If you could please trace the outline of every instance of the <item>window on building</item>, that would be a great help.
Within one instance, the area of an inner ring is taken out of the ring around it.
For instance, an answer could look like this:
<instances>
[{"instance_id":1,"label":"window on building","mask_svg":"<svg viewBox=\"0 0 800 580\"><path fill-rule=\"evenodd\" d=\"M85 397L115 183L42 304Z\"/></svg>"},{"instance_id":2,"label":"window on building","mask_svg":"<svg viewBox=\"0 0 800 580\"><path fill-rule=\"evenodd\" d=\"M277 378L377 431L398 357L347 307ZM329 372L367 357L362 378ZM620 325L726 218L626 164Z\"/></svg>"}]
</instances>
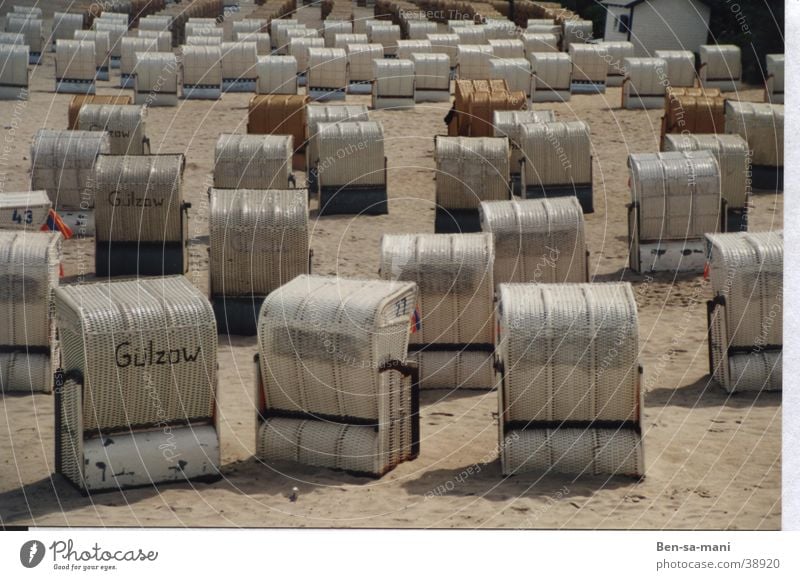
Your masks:
<instances>
[{"instance_id":1,"label":"window on building","mask_svg":"<svg viewBox=\"0 0 800 580\"><path fill-rule=\"evenodd\" d=\"M628 33L630 26L630 14L624 14L622 15L618 15L617 18L618 32L623 33Z\"/></svg>"}]
</instances>

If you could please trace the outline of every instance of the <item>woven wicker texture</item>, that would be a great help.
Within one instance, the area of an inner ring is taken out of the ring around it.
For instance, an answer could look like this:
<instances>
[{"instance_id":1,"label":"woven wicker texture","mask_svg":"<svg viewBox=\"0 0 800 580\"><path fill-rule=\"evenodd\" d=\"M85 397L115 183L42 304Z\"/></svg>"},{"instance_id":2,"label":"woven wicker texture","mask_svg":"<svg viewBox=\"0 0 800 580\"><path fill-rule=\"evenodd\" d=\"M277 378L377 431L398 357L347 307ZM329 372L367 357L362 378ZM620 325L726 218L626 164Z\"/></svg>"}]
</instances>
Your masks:
<instances>
[{"instance_id":1,"label":"woven wicker texture","mask_svg":"<svg viewBox=\"0 0 800 580\"><path fill-rule=\"evenodd\" d=\"M327 20L323 22L323 35L325 46L329 48L335 47L336 34L348 34L353 33L353 26L351 22L345 21L335 21Z\"/></svg>"},{"instance_id":2,"label":"woven wicker texture","mask_svg":"<svg viewBox=\"0 0 800 580\"><path fill-rule=\"evenodd\" d=\"M7 45L27 46L25 39L23 35L17 33L7 32L0 31L0 44L4 45L9 44Z\"/></svg>"},{"instance_id":3,"label":"woven wicker texture","mask_svg":"<svg viewBox=\"0 0 800 580\"><path fill-rule=\"evenodd\" d=\"M774 346L782 345L783 259L783 231L772 232L715 234L706 236L710 245L710 267L712 287L715 294L724 296L726 303L726 323L728 336L724 337L726 343L733 347Z\"/></svg>"},{"instance_id":4,"label":"woven wicker texture","mask_svg":"<svg viewBox=\"0 0 800 580\"><path fill-rule=\"evenodd\" d=\"M632 202L638 204L639 212L638 236L642 240L681 240L702 238L705 234L720 231L722 223L721 208L721 186L719 166L712 152L704 150L630 155L628 163L630 169Z\"/></svg>"},{"instance_id":5,"label":"woven wicker texture","mask_svg":"<svg viewBox=\"0 0 800 580\"><path fill-rule=\"evenodd\" d=\"M781 100L777 102L782 102L782 95L784 91L785 77L784 68L785 70L785 56L782 54L769 54L766 56L767 76L767 91L768 95L774 95L781 94Z\"/></svg>"},{"instance_id":6,"label":"woven wicker texture","mask_svg":"<svg viewBox=\"0 0 800 580\"><path fill-rule=\"evenodd\" d=\"M573 46L586 43L592 38L593 30L593 23L589 20L565 20L562 25L563 35L562 42L564 51L571 50Z\"/></svg>"},{"instance_id":7,"label":"woven wicker texture","mask_svg":"<svg viewBox=\"0 0 800 580\"><path fill-rule=\"evenodd\" d=\"M334 48L345 48L351 44L370 44L369 38L366 34L346 33L340 33L335 35L334 44ZM383 57L383 45L381 45L381 58ZM377 45L381 43L373 43Z\"/></svg>"},{"instance_id":8,"label":"woven wicker texture","mask_svg":"<svg viewBox=\"0 0 800 580\"><path fill-rule=\"evenodd\" d=\"M440 343L447 344L489 344L493 342L494 250L491 234L424 234L384 235L381 244L380 273L384 279L417 283L421 320L420 329L410 337L413 343L422 344Z\"/></svg>"},{"instance_id":9,"label":"woven wicker texture","mask_svg":"<svg viewBox=\"0 0 800 580\"><path fill-rule=\"evenodd\" d=\"M494 280L496 285L507 283L574 283L587 282L585 227L582 208L574 196L514 201L483 202L480 207L481 227L483 231L493 235L495 247Z\"/></svg>"},{"instance_id":10,"label":"woven wicker texture","mask_svg":"<svg viewBox=\"0 0 800 580\"><path fill-rule=\"evenodd\" d=\"M435 53L425 54L414 53L410 56L415 68L415 87L417 91L426 90L449 91L450 84L449 73L450 65L449 58L444 54Z\"/></svg>"},{"instance_id":11,"label":"woven wicker texture","mask_svg":"<svg viewBox=\"0 0 800 580\"><path fill-rule=\"evenodd\" d=\"M61 419L57 427L61 437L56 441L61 453L57 459L60 463L58 471L64 475L78 486L83 486L84 474L83 438L84 434L83 413L81 405L82 393L82 385L71 379L66 379L62 387L60 399L60 412L56 415Z\"/></svg>"},{"instance_id":12,"label":"woven wicker texture","mask_svg":"<svg viewBox=\"0 0 800 580\"><path fill-rule=\"evenodd\" d=\"M551 122L555 122L555 113L551 110L532 110L528 111L495 111L493 119L494 133L495 137L505 137L509 139L511 150L511 154L510 169L512 173L518 173L521 168L520 164L522 157L520 146L519 129L522 124Z\"/></svg>"},{"instance_id":13,"label":"woven wicker texture","mask_svg":"<svg viewBox=\"0 0 800 580\"><path fill-rule=\"evenodd\" d=\"M257 60L256 42L222 42L221 47L222 58L221 61L222 79L257 79L257 74L256 66Z\"/></svg>"},{"instance_id":14,"label":"woven wicker texture","mask_svg":"<svg viewBox=\"0 0 800 580\"><path fill-rule=\"evenodd\" d=\"M624 63L625 58L634 57L635 49L632 42L624 41L604 41L600 43L607 53L607 74L625 76L627 70Z\"/></svg>"},{"instance_id":15,"label":"woven wicker texture","mask_svg":"<svg viewBox=\"0 0 800 580\"><path fill-rule=\"evenodd\" d=\"M52 321L53 291L58 286L61 255L61 237L59 233L0 231L0 346L25 347L48 346L54 338Z\"/></svg>"},{"instance_id":16,"label":"woven wicker texture","mask_svg":"<svg viewBox=\"0 0 800 580\"><path fill-rule=\"evenodd\" d=\"M231 31L232 29L232 34L241 33L259 33L267 30L267 21L263 19L253 18L244 18L246 19L232 22Z\"/></svg>"},{"instance_id":17,"label":"woven wicker texture","mask_svg":"<svg viewBox=\"0 0 800 580\"><path fill-rule=\"evenodd\" d=\"M221 47L222 41L222 37L217 35L213 36L193 36L187 37L184 46L184 48L188 46L200 46Z\"/></svg>"},{"instance_id":18,"label":"woven wicker texture","mask_svg":"<svg viewBox=\"0 0 800 580\"><path fill-rule=\"evenodd\" d=\"M86 104L81 107L78 119L78 129L86 131L104 131L109 134L110 144L110 153L114 155L142 155L146 152L144 145L146 137L145 107L136 105L118 105Z\"/></svg>"},{"instance_id":19,"label":"woven wicker texture","mask_svg":"<svg viewBox=\"0 0 800 580\"><path fill-rule=\"evenodd\" d=\"M438 389L465 389L488 390L496 387L496 380L494 366L494 356L493 352L463 350L459 351L443 350L435 350L435 345L422 351L413 352L409 354L409 359L418 365L420 378L420 386L421 390Z\"/></svg>"},{"instance_id":20,"label":"woven wicker texture","mask_svg":"<svg viewBox=\"0 0 800 580\"><path fill-rule=\"evenodd\" d=\"M372 81L374 78L373 61L377 59L383 59L383 47L379 44L348 44L346 48L348 59L350 81Z\"/></svg>"},{"instance_id":21,"label":"woven wicker texture","mask_svg":"<svg viewBox=\"0 0 800 580\"><path fill-rule=\"evenodd\" d=\"M170 30L173 25L173 17L167 15L155 14L151 14L139 19L138 24L139 31L148 30L153 30L157 31L164 30Z\"/></svg>"},{"instance_id":22,"label":"woven wicker texture","mask_svg":"<svg viewBox=\"0 0 800 580\"><path fill-rule=\"evenodd\" d=\"M669 85L673 87L693 87L697 77L695 69L695 59L693 51L681 50L656 50L653 56L663 59L667 62L667 76L669 80Z\"/></svg>"},{"instance_id":23,"label":"woven wicker texture","mask_svg":"<svg viewBox=\"0 0 800 580\"><path fill-rule=\"evenodd\" d=\"M172 38L170 31L154 31L140 30L138 33L138 38L145 39L143 38L155 39L154 49L160 52L171 52L172 48L171 46Z\"/></svg>"},{"instance_id":24,"label":"woven wicker texture","mask_svg":"<svg viewBox=\"0 0 800 580\"><path fill-rule=\"evenodd\" d=\"M380 366L389 360L406 360L411 316L414 310L416 291L414 284L373 280L360 280L302 275L274 291L266 298L259 317L258 339L264 394L267 408L372 420L389 418L385 408L391 404L394 372L378 373Z\"/></svg>"},{"instance_id":25,"label":"woven wicker texture","mask_svg":"<svg viewBox=\"0 0 800 580\"><path fill-rule=\"evenodd\" d=\"M454 68L457 64L458 47L459 43L457 34L432 34L428 33L427 38L431 43L431 49L433 53L437 53L446 54L450 61L450 66Z\"/></svg>"},{"instance_id":26,"label":"woven wicker texture","mask_svg":"<svg viewBox=\"0 0 800 580\"><path fill-rule=\"evenodd\" d=\"M325 43L324 39L317 37L300 37L290 39L288 50L289 55L294 57L297 62L298 71L305 72L308 67L308 48L325 48Z\"/></svg>"},{"instance_id":27,"label":"woven wicker texture","mask_svg":"<svg viewBox=\"0 0 800 580\"><path fill-rule=\"evenodd\" d=\"M644 474L643 447L641 437L637 432L627 429L534 429L518 431L512 431L505 439L502 446L504 474L520 473L530 471L542 471L586 475L615 475L640 476Z\"/></svg>"},{"instance_id":28,"label":"woven wicker texture","mask_svg":"<svg viewBox=\"0 0 800 580\"><path fill-rule=\"evenodd\" d=\"M367 105L332 105L310 104L305 108L307 120L305 137L307 144L307 159L310 165L315 165L320 158L318 146L319 134L319 124L324 123L339 123L346 122L369 121Z\"/></svg>"},{"instance_id":29,"label":"woven wicker texture","mask_svg":"<svg viewBox=\"0 0 800 580\"><path fill-rule=\"evenodd\" d=\"M379 59L373 61L373 72L375 81L374 88L374 93L379 97L414 97L414 79L415 75L414 62L403 58L396 58L394 59Z\"/></svg>"},{"instance_id":30,"label":"woven wicker texture","mask_svg":"<svg viewBox=\"0 0 800 580\"><path fill-rule=\"evenodd\" d=\"M308 273L308 204L306 191L298 189L282 190L264 190L246 189L226 190L212 189L210 193L210 268L211 294L215 296L266 295L299 275Z\"/></svg>"},{"instance_id":31,"label":"woven wicker texture","mask_svg":"<svg viewBox=\"0 0 800 580\"><path fill-rule=\"evenodd\" d=\"M639 351L637 309L630 283L592 284L500 284L499 346L500 358L505 370L501 411L505 422L593 421L598 420L638 422L640 417L640 400L637 359Z\"/></svg>"},{"instance_id":32,"label":"woven wicker texture","mask_svg":"<svg viewBox=\"0 0 800 580\"><path fill-rule=\"evenodd\" d=\"M224 34L223 29L212 26L198 26L190 24L187 24L185 30L185 35L188 43L188 39L196 37L210 37L217 38L222 41Z\"/></svg>"},{"instance_id":33,"label":"woven wicker texture","mask_svg":"<svg viewBox=\"0 0 800 580\"><path fill-rule=\"evenodd\" d=\"M36 232L47 220L52 204L45 190L25 192L5 192L0 194L0 230L6 230L15 229Z\"/></svg>"},{"instance_id":34,"label":"woven wicker texture","mask_svg":"<svg viewBox=\"0 0 800 580\"><path fill-rule=\"evenodd\" d=\"M388 24L375 25L368 29L368 39L369 43L378 43L383 45L385 55L395 55L397 50L397 43L401 38L401 31L399 26Z\"/></svg>"},{"instance_id":35,"label":"woven wicker texture","mask_svg":"<svg viewBox=\"0 0 800 580\"><path fill-rule=\"evenodd\" d=\"M42 20L37 18L32 18L24 16L17 16L10 14L6 16L5 31L11 33L16 33L24 37L26 44L31 52L37 53L41 53L44 42L42 30Z\"/></svg>"},{"instance_id":36,"label":"woven wicker texture","mask_svg":"<svg viewBox=\"0 0 800 580\"><path fill-rule=\"evenodd\" d=\"M121 51L120 70L120 74L125 75L136 74L135 68L137 60L137 54L142 53L157 52L159 51L157 39L151 38L129 37L125 37L121 39L122 46Z\"/></svg>"},{"instance_id":37,"label":"woven wicker texture","mask_svg":"<svg viewBox=\"0 0 800 580\"><path fill-rule=\"evenodd\" d=\"M163 155L121 156L101 155L97 159L94 184L96 240L100 241L161 242L182 241L185 237L186 222L183 218L182 176L184 163L183 155L165 154Z\"/></svg>"},{"instance_id":38,"label":"woven wicker texture","mask_svg":"<svg viewBox=\"0 0 800 580\"><path fill-rule=\"evenodd\" d=\"M608 58L606 48L601 44L575 44L573 43L569 45L569 53L572 63L572 76L574 81L583 81L595 83L604 83L606 80L608 68L607 62Z\"/></svg>"},{"instance_id":39,"label":"woven wicker texture","mask_svg":"<svg viewBox=\"0 0 800 580\"><path fill-rule=\"evenodd\" d=\"M105 433L164 422L206 420L212 418L217 378L217 339L216 324L210 303L184 276L67 286L56 290L56 308L65 372L79 371L84 379L82 423L85 430L98 430Z\"/></svg>"},{"instance_id":40,"label":"woven wicker texture","mask_svg":"<svg viewBox=\"0 0 800 580\"><path fill-rule=\"evenodd\" d=\"M319 159L318 168L319 183L323 186L337 186L382 185L386 184L383 129L381 123L369 121L350 121L352 122L317 123L316 145Z\"/></svg>"},{"instance_id":41,"label":"woven wicker texture","mask_svg":"<svg viewBox=\"0 0 800 580\"><path fill-rule=\"evenodd\" d=\"M543 90L560 90L569 91L572 75L572 62L569 54L560 52L546 53L539 52L528 55L532 68L532 72L534 76L535 88Z\"/></svg>"},{"instance_id":42,"label":"woven wicker texture","mask_svg":"<svg viewBox=\"0 0 800 580\"><path fill-rule=\"evenodd\" d=\"M95 31L75 30L73 40L87 41L94 42L95 46L95 61L96 67L108 67L109 63L110 49L110 35L107 31L101 32Z\"/></svg>"},{"instance_id":43,"label":"woven wicker texture","mask_svg":"<svg viewBox=\"0 0 800 580\"><path fill-rule=\"evenodd\" d=\"M409 458L409 429L405 427L409 420L395 421L392 438L371 426L340 424L321 421L280 418L273 418L261 424L257 437L256 452L257 457L273 460L293 461L308 465L377 475L381 475L400 462ZM406 408L400 407L399 411L407 412ZM394 446L390 446L392 439L396 440Z\"/></svg>"},{"instance_id":44,"label":"woven wicker texture","mask_svg":"<svg viewBox=\"0 0 800 580\"><path fill-rule=\"evenodd\" d=\"M759 351L746 354L735 354L729 357L729 363L730 383L723 385L729 392L758 391L782 391L782 350L771 350L769 351Z\"/></svg>"},{"instance_id":45,"label":"woven wicker texture","mask_svg":"<svg viewBox=\"0 0 800 580\"><path fill-rule=\"evenodd\" d=\"M177 94L178 86L178 63L175 54L170 52L137 54L136 72L137 70L136 87L136 93L161 94Z\"/></svg>"},{"instance_id":46,"label":"woven wicker texture","mask_svg":"<svg viewBox=\"0 0 800 580\"><path fill-rule=\"evenodd\" d=\"M257 93L265 95L287 94L294 95L297 93L297 82L298 64L296 59L292 56L268 56L264 57L259 57L256 65L258 81L257 82Z\"/></svg>"},{"instance_id":47,"label":"woven wicker texture","mask_svg":"<svg viewBox=\"0 0 800 580\"><path fill-rule=\"evenodd\" d=\"M222 53L219 46L184 46L182 50L183 54L183 84L192 86L196 85L221 86L222 78L222 70L221 65Z\"/></svg>"},{"instance_id":48,"label":"woven wicker texture","mask_svg":"<svg viewBox=\"0 0 800 580\"><path fill-rule=\"evenodd\" d=\"M56 209L79 209L86 206L94 207L94 198L86 188L94 176L95 161L98 155L110 153L110 138L105 132L82 131L59 131L40 129L35 134L31 150L31 190L46 190Z\"/></svg>"},{"instance_id":49,"label":"woven wicker texture","mask_svg":"<svg viewBox=\"0 0 800 580\"><path fill-rule=\"evenodd\" d=\"M688 151L707 150L713 153L719 165L720 171L722 196L726 201L729 208L742 208L746 206L747 201L750 166L749 149L745 140L738 135L718 134L699 134L689 135L667 134L664 138L664 151Z\"/></svg>"},{"instance_id":50,"label":"woven wicker texture","mask_svg":"<svg viewBox=\"0 0 800 580\"><path fill-rule=\"evenodd\" d=\"M437 23L429 21L417 20L407 22L408 38L412 40L423 40L428 39L428 34L436 34L438 29Z\"/></svg>"},{"instance_id":51,"label":"woven wicker texture","mask_svg":"<svg viewBox=\"0 0 800 580\"><path fill-rule=\"evenodd\" d=\"M495 39L489 40L488 44L493 47L493 54L495 58L504 59L525 59L525 48L522 40L516 39Z\"/></svg>"},{"instance_id":52,"label":"woven wicker texture","mask_svg":"<svg viewBox=\"0 0 800 580\"><path fill-rule=\"evenodd\" d=\"M554 23L553 21L549 23L541 23L530 25L526 28L526 33L531 34L551 34L560 39L563 33L561 26Z\"/></svg>"},{"instance_id":53,"label":"woven wicker texture","mask_svg":"<svg viewBox=\"0 0 800 580\"><path fill-rule=\"evenodd\" d=\"M668 87L665 99L665 129L667 133L723 133L725 128L725 99L720 93L718 89L686 88L676 88Z\"/></svg>"},{"instance_id":54,"label":"woven wicker texture","mask_svg":"<svg viewBox=\"0 0 800 580\"><path fill-rule=\"evenodd\" d=\"M250 99L249 106L247 130L249 134L264 135L290 135L292 139L291 145L296 150L302 150L304 144L306 127L306 106L308 102L308 97L301 95L255 95ZM262 183L255 186L255 188L263 188L268 187L268 183ZM291 165L285 169L290 172Z\"/></svg>"},{"instance_id":55,"label":"woven wicker texture","mask_svg":"<svg viewBox=\"0 0 800 580\"><path fill-rule=\"evenodd\" d=\"M118 21L111 21L99 19L95 19L93 23L93 29L99 32L108 32L110 36L110 55L115 58L120 58L122 46L121 39L125 37L128 31L127 25Z\"/></svg>"},{"instance_id":56,"label":"woven wicker texture","mask_svg":"<svg viewBox=\"0 0 800 580\"><path fill-rule=\"evenodd\" d=\"M458 69L458 78L462 80L481 80L490 78L489 61L494 55L492 46L486 44L459 44L457 57Z\"/></svg>"},{"instance_id":57,"label":"woven wicker texture","mask_svg":"<svg viewBox=\"0 0 800 580\"><path fill-rule=\"evenodd\" d=\"M592 183L592 150L589 124L581 121L522 124L519 129L519 142L524 161L524 173L525 185L537 186L583 184Z\"/></svg>"},{"instance_id":58,"label":"woven wicker texture","mask_svg":"<svg viewBox=\"0 0 800 580\"><path fill-rule=\"evenodd\" d=\"M454 32L458 37L458 45L482 45L487 44L487 40L484 28L475 26L476 27L460 27L455 29Z\"/></svg>"},{"instance_id":59,"label":"woven wicker texture","mask_svg":"<svg viewBox=\"0 0 800 580\"><path fill-rule=\"evenodd\" d=\"M625 88L627 94L642 96L655 96L664 97L665 91L667 68L667 64L665 60L658 58L628 57L623 60L627 78Z\"/></svg>"},{"instance_id":60,"label":"woven wicker texture","mask_svg":"<svg viewBox=\"0 0 800 580\"><path fill-rule=\"evenodd\" d=\"M532 85L532 75L530 62L524 58L492 58L489 62L489 78L505 80L510 91L522 91L526 96L530 96Z\"/></svg>"},{"instance_id":61,"label":"woven wicker texture","mask_svg":"<svg viewBox=\"0 0 800 580\"><path fill-rule=\"evenodd\" d=\"M28 67L29 61L29 51L27 46L22 45L4 44L0 43L0 60L3 64L0 68L0 87L21 88L28 87L29 81Z\"/></svg>"},{"instance_id":62,"label":"woven wicker texture","mask_svg":"<svg viewBox=\"0 0 800 580\"><path fill-rule=\"evenodd\" d=\"M292 167L293 139L291 135L257 135L221 134L218 138L215 149L214 187L230 189L285 189L289 187Z\"/></svg>"},{"instance_id":63,"label":"woven wicker texture","mask_svg":"<svg viewBox=\"0 0 800 580\"><path fill-rule=\"evenodd\" d=\"M484 33L488 41L495 40L502 40L515 39L518 35L516 25L512 21L501 19L487 19L483 28L484 29Z\"/></svg>"},{"instance_id":64,"label":"woven wicker texture","mask_svg":"<svg viewBox=\"0 0 800 580\"><path fill-rule=\"evenodd\" d=\"M45 354L37 354L22 349L14 352L0 352L0 393L23 392L21 393L42 392L48 393L52 391L53 374L55 370L52 358Z\"/></svg>"},{"instance_id":65,"label":"woven wicker texture","mask_svg":"<svg viewBox=\"0 0 800 580\"><path fill-rule=\"evenodd\" d=\"M96 67L95 63L96 59L95 54L95 43L90 41L68 40L61 40L56 47L56 79L85 80L93 80L95 76Z\"/></svg>"},{"instance_id":66,"label":"woven wicker texture","mask_svg":"<svg viewBox=\"0 0 800 580\"><path fill-rule=\"evenodd\" d=\"M732 101L728 100L725 106L725 132L739 135L745 139L753 153L751 161L753 165L764 165L774 167L782 167L784 159L784 106L779 104L755 103Z\"/></svg>"},{"instance_id":67,"label":"woven wicker texture","mask_svg":"<svg viewBox=\"0 0 800 580\"><path fill-rule=\"evenodd\" d=\"M522 35L522 40L526 57L530 57L533 53L552 52L558 52L558 38L555 34L539 33L527 33Z\"/></svg>"},{"instance_id":68,"label":"woven wicker texture","mask_svg":"<svg viewBox=\"0 0 800 580\"><path fill-rule=\"evenodd\" d=\"M345 50L341 48L309 48L308 56L307 86L311 88L338 89L347 89L347 58Z\"/></svg>"},{"instance_id":69,"label":"woven wicker texture","mask_svg":"<svg viewBox=\"0 0 800 580\"><path fill-rule=\"evenodd\" d=\"M511 192L509 187L510 171L509 163L510 159L509 142L503 138L456 137L437 137L435 143L435 158L437 166L436 183L436 202L439 207L449 209L477 209L481 201L504 200L511 198Z\"/></svg>"},{"instance_id":70,"label":"woven wicker texture","mask_svg":"<svg viewBox=\"0 0 800 580\"><path fill-rule=\"evenodd\" d=\"M424 54L433 52L431 43L428 39L421 40L399 40L397 43L397 51L396 55L398 59L410 59L412 54L417 53Z\"/></svg>"},{"instance_id":71,"label":"woven wicker texture","mask_svg":"<svg viewBox=\"0 0 800 580\"><path fill-rule=\"evenodd\" d=\"M133 102L130 96L124 95L75 95L71 100L68 109L68 121L67 128L71 130L76 130L78 125L78 117L81 107L85 104L120 104L127 105Z\"/></svg>"},{"instance_id":72,"label":"woven wicker texture","mask_svg":"<svg viewBox=\"0 0 800 580\"><path fill-rule=\"evenodd\" d=\"M702 45L699 47L700 63L700 76L701 82L709 80L737 80L741 78L742 67L741 64L741 49L735 45Z\"/></svg>"},{"instance_id":73,"label":"woven wicker texture","mask_svg":"<svg viewBox=\"0 0 800 580\"><path fill-rule=\"evenodd\" d=\"M271 46L271 39L269 33L243 32L235 32L232 39L237 42L254 42L256 45L256 50L259 57L271 55L272 51Z\"/></svg>"}]
</instances>

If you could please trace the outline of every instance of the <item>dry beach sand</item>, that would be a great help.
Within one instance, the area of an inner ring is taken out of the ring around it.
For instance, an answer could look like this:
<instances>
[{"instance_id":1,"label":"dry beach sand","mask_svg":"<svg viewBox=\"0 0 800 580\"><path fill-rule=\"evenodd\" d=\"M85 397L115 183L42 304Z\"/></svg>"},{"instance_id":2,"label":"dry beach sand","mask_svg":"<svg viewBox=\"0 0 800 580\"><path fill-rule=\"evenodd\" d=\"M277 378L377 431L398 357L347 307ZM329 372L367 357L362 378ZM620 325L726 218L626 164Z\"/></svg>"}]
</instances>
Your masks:
<instances>
[{"instance_id":1,"label":"dry beach sand","mask_svg":"<svg viewBox=\"0 0 800 580\"><path fill-rule=\"evenodd\" d=\"M82 497L64 478L51 475L54 469L54 398L49 395L0 397L0 523L63 526L426 527L775 529L780 526L781 402L780 393L728 395L708 376L705 302L712 292L701 276L638 276L627 271L626 208L629 199L627 161L628 153L657 151L661 111L619 111L620 89L609 89L605 96L574 96L570 104L537 104L537 108L553 108L560 119L581 119L590 123L594 148L595 212L585 220L593 281L632 281L639 308L645 399L643 424L647 476L641 483L622 478L522 475L502 479L497 458L496 392L424 391L421 398L422 455L378 480L291 464L264 464L253 458L255 431L253 356L257 339L219 337L219 388L223 479L213 484L183 484ZM384 233L433 232L434 182L433 135L445 133L446 104L417 106L414 110L369 112L384 125L389 171L390 214L376 217L311 217L314 273L377 278L379 241ZM219 132L246 132L248 94L238 94L214 102L182 101L179 107L149 110L147 129L154 152L186 154L184 196L190 203L191 260L189 278L207 292L208 246L207 188L211 177L214 145ZM35 70L28 103L0 102L3 130L1 171L6 192L28 189L31 138L39 127L66 128L69 95L53 95L53 57ZM753 231L782 228L783 197L756 193L750 223ZM93 269L93 240L75 240L64 243L66 282ZM762 100L761 90L750 89L739 96L744 100ZM111 95L118 90L105 81L98 92ZM300 498L292 503L286 497L296 485ZM368 98L347 96L350 103L368 103Z\"/></svg>"}]
</instances>

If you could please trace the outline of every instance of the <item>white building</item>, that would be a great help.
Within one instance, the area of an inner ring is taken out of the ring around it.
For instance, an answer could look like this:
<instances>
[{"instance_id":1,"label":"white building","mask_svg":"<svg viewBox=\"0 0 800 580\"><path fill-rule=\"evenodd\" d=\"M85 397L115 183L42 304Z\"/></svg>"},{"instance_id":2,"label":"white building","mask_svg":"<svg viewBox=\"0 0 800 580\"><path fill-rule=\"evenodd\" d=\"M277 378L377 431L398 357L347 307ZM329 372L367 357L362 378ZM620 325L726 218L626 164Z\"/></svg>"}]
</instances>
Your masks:
<instances>
[{"instance_id":1,"label":"white building","mask_svg":"<svg viewBox=\"0 0 800 580\"><path fill-rule=\"evenodd\" d=\"M628 40L634 44L636 56L654 56L655 50L688 50L697 53L700 45L706 44L708 36L708 27L711 8L700 0L601 0L607 10L604 37L605 41Z\"/></svg>"}]
</instances>

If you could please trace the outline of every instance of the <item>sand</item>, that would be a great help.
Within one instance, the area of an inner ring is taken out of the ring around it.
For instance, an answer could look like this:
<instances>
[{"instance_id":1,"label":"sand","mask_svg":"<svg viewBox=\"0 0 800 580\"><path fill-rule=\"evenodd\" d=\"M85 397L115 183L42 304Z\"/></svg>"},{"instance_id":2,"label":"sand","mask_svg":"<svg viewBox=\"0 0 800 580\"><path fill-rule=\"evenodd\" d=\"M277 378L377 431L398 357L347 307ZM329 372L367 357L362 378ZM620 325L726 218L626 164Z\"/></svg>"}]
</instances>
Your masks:
<instances>
[{"instance_id":1,"label":"sand","mask_svg":"<svg viewBox=\"0 0 800 580\"><path fill-rule=\"evenodd\" d=\"M781 395L773 393L728 396L708 375L705 302L712 292L701 276L640 276L627 271L626 204L629 200L627 158L630 153L657 151L661 111L619 111L620 89L609 89L605 96L574 96L569 104L537 104L537 108L553 108L561 120L584 119L591 127L594 156L595 213L585 219L593 281L632 281L639 309L645 389L643 423L647 474L645 480L529 474L502 478L497 457L497 392L424 391L421 402L421 455L378 480L292 464L261 462L253 458L255 431L253 356L257 339L219 337L219 392L223 479L213 484L178 484L84 497L54 471L54 398L50 395L0 397L0 523L60 526L410 527L777 529L780 525ZM433 232L434 182L433 137L445 133L445 105L420 105L411 111L374 111L370 116L384 125L391 213L376 217L310 217L314 273L377 278L379 240L384 233ZM186 154L184 196L190 203L191 259L189 277L203 292L208 292L208 189L215 141L219 132L246 132L248 95L239 94L215 102L183 101L176 108L151 109L146 124L153 152ZM31 139L37 128L66 128L68 95L53 95L53 59L49 54L32 78L32 91L28 103L0 102L4 147L9 148L0 166L5 191L27 190ZM750 229L759 231L782 228L783 196L755 194ZM93 239L65 242L65 282L77 280L82 268L91 280ZM742 100L762 100L762 91L752 88L741 93ZM116 93L111 83L103 82L99 93ZM286 497L296 485L299 499L291 503ZM368 103L368 98L348 96L349 103Z\"/></svg>"}]
</instances>

